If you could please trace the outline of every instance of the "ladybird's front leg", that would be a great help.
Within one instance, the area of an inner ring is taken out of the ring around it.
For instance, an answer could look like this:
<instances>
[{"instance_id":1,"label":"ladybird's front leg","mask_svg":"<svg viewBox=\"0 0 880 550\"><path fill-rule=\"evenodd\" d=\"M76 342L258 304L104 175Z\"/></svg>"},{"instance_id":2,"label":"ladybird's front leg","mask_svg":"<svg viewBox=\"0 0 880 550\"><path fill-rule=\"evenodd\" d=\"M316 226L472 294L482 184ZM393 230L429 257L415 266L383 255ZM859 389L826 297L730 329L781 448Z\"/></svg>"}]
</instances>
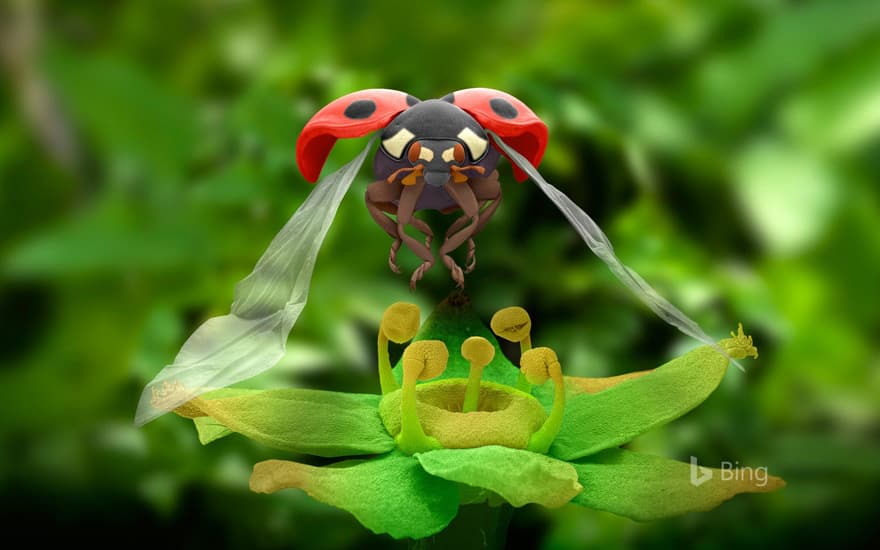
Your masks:
<instances>
[{"instance_id":1,"label":"ladybird's front leg","mask_svg":"<svg viewBox=\"0 0 880 550\"><path fill-rule=\"evenodd\" d=\"M463 211L462 219L457 220L453 225L465 226L452 234L447 231L447 236L440 249L441 258L449 270L453 279L459 288L464 287L464 272L452 258L449 254L471 237L479 221L479 203L470 186L466 184L450 183L444 188Z\"/></svg>"},{"instance_id":2,"label":"ladybird's front leg","mask_svg":"<svg viewBox=\"0 0 880 550\"><path fill-rule=\"evenodd\" d=\"M423 262L412 274L410 282L411 289L415 289L417 282L423 277L424 273L434 265L434 258L429 245L432 234L430 228L420 220L414 218L415 206L425 187L424 179L420 177L413 185L403 185L397 211L397 235ZM427 230L426 245L406 234L405 229L407 224L411 224L421 230Z\"/></svg>"}]
</instances>

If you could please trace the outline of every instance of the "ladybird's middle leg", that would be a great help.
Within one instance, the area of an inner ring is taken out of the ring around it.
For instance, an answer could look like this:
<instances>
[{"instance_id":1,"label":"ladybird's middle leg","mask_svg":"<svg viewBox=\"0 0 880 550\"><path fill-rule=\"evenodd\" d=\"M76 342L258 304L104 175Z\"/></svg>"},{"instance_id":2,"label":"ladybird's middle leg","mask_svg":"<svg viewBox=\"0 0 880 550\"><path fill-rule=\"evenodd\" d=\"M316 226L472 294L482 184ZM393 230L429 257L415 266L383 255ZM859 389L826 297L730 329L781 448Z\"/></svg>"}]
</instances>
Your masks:
<instances>
[{"instance_id":1,"label":"ladybird's middle leg","mask_svg":"<svg viewBox=\"0 0 880 550\"><path fill-rule=\"evenodd\" d=\"M469 273L475 268L476 262L475 252L476 248L474 237L480 233L492 217L502 201L502 193L497 170L486 178L473 178L470 183L475 195L480 202L480 212L478 220L471 236L468 240L468 249L465 273Z\"/></svg>"}]
</instances>

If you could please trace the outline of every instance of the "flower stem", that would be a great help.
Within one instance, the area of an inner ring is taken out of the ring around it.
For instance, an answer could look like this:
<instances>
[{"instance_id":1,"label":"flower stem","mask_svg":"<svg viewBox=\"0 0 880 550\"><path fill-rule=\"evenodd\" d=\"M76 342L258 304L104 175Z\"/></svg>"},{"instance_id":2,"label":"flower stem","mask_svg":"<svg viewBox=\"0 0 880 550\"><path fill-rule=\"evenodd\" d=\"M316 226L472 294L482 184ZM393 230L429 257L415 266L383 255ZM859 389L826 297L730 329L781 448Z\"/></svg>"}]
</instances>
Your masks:
<instances>
[{"instance_id":1,"label":"flower stem","mask_svg":"<svg viewBox=\"0 0 880 550\"><path fill-rule=\"evenodd\" d=\"M436 548L455 548L462 549L479 548L488 550L505 548L508 527L513 513L513 508L509 505L491 506L486 503L461 506L455 519L442 531L431 537L411 541L408 548L422 550Z\"/></svg>"}]
</instances>

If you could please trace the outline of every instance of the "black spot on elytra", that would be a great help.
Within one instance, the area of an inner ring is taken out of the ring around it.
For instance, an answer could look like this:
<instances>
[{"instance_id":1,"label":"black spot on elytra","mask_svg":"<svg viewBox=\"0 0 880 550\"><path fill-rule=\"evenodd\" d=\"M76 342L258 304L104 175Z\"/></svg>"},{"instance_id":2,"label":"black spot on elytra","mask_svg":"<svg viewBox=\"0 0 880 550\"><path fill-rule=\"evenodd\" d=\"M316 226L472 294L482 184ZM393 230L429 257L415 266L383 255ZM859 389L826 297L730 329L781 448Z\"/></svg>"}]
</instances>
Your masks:
<instances>
[{"instance_id":1,"label":"black spot on elytra","mask_svg":"<svg viewBox=\"0 0 880 550\"><path fill-rule=\"evenodd\" d=\"M375 102L371 100L356 100L346 107L344 114L347 117L353 119L365 119L370 117L375 112L377 107Z\"/></svg>"},{"instance_id":2,"label":"black spot on elytra","mask_svg":"<svg viewBox=\"0 0 880 550\"><path fill-rule=\"evenodd\" d=\"M453 103L454 105L454 93L449 93L441 98L441 100L449 103Z\"/></svg>"},{"instance_id":3,"label":"black spot on elytra","mask_svg":"<svg viewBox=\"0 0 880 550\"><path fill-rule=\"evenodd\" d=\"M406 101L407 105L411 107L415 105L420 102L420 100L414 96L409 94L407 94Z\"/></svg>"},{"instance_id":4,"label":"black spot on elytra","mask_svg":"<svg viewBox=\"0 0 880 550\"><path fill-rule=\"evenodd\" d=\"M501 97L491 99L489 102L492 109L496 114L503 118L510 119L515 119L518 115L518 111L511 103Z\"/></svg>"}]
</instances>

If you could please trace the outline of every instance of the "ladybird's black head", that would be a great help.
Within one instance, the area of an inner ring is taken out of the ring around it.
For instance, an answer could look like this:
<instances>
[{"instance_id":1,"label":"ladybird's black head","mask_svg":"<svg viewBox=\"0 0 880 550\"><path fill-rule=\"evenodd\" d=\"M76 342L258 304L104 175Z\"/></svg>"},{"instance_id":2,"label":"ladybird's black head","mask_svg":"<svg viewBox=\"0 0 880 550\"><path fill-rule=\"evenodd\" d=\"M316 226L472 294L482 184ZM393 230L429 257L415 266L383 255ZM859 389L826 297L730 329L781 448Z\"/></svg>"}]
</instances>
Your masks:
<instances>
[{"instance_id":1,"label":"ladybird's black head","mask_svg":"<svg viewBox=\"0 0 880 550\"><path fill-rule=\"evenodd\" d=\"M395 165L422 166L421 170L427 185L443 186L461 172L458 168L478 164L487 155L489 141L485 131L474 118L458 107L444 100L427 100L413 106L396 117L383 131L381 137L381 149Z\"/></svg>"}]
</instances>

